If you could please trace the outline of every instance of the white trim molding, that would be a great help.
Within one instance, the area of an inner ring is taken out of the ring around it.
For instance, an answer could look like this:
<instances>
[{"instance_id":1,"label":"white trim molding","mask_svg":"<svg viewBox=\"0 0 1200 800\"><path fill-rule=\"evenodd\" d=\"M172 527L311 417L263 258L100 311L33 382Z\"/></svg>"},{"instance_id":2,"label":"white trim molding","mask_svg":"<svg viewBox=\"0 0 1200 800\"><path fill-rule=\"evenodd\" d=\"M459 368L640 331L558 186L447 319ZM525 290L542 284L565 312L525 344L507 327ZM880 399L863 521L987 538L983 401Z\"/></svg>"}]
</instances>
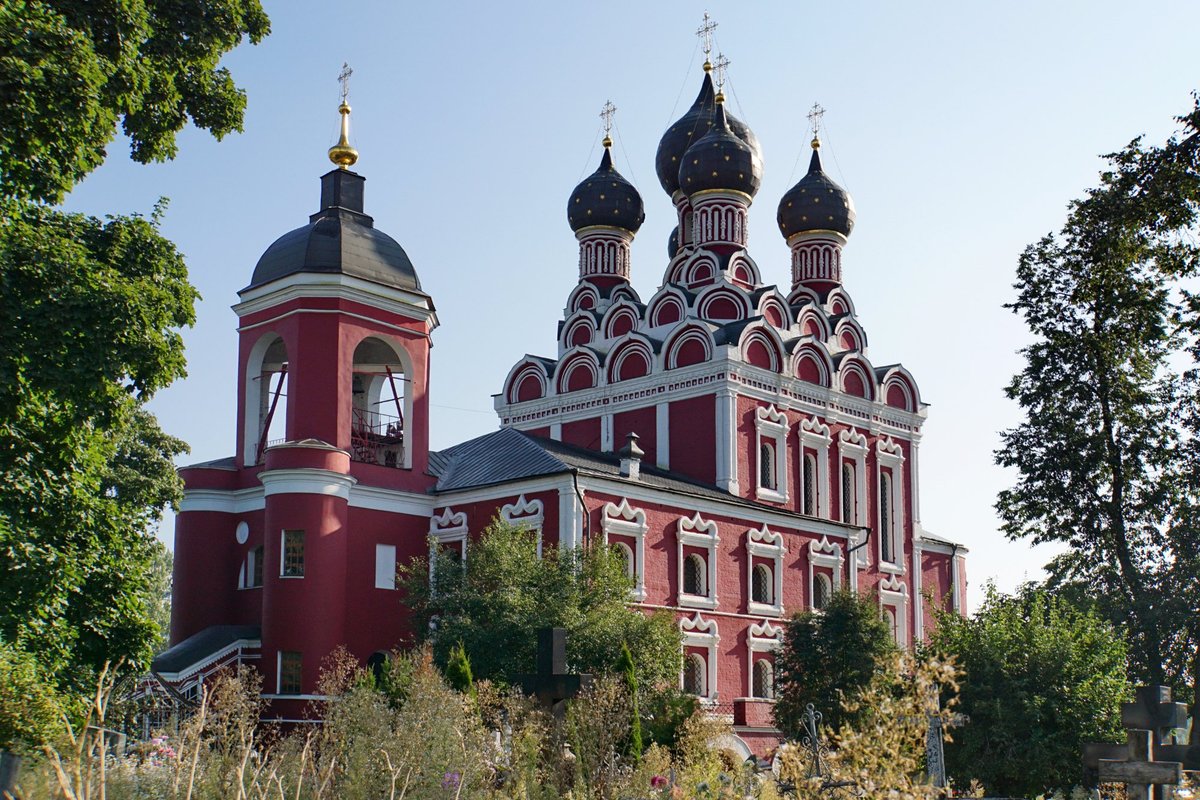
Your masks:
<instances>
[{"instance_id":1,"label":"white trim molding","mask_svg":"<svg viewBox=\"0 0 1200 800\"><path fill-rule=\"evenodd\" d=\"M351 487L358 483L356 479L348 474L313 468L296 468L294 469L280 469L260 472L258 476L263 485L263 493L264 497L282 494L306 494L331 496L348 501Z\"/></svg>"},{"instance_id":2,"label":"white trim molding","mask_svg":"<svg viewBox=\"0 0 1200 800\"><path fill-rule=\"evenodd\" d=\"M701 696L705 700L718 701L717 679L718 675L717 667L718 657L717 649L720 639L717 622L713 620L705 620L697 610L693 618L683 617L678 624L682 635L682 644L683 652L686 658L688 647L703 648L707 650L705 658L707 670L705 691ZM683 675L680 674L680 688L683 689Z\"/></svg>"},{"instance_id":3,"label":"white trim molding","mask_svg":"<svg viewBox=\"0 0 1200 800\"><path fill-rule=\"evenodd\" d=\"M535 532L537 539L537 554L540 559L542 555L542 548L544 517L544 503L539 499L526 500L525 494L521 494L515 502L507 504L501 507L499 515L502 521L516 528Z\"/></svg>"},{"instance_id":4,"label":"white trim molding","mask_svg":"<svg viewBox=\"0 0 1200 800\"><path fill-rule=\"evenodd\" d=\"M783 558L786 553L786 547L782 534L769 530L765 525L760 529L750 529L747 533L746 543L747 557L747 607L749 614L778 617L783 615ZM765 603L755 601L753 592L755 561L755 557L772 559L770 567L772 571L771 602Z\"/></svg>"},{"instance_id":5,"label":"white trim molding","mask_svg":"<svg viewBox=\"0 0 1200 800\"><path fill-rule=\"evenodd\" d=\"M838 433L838 473L840 482L844 463L848 461L852 462L854 470L854 491L851 520L842 519L844 523L867 527L866 518L866 457L868 450L868 441L864 435L853 429L844 429ZM867 548L863 547L858 549L851 566L852 574L850 584L853 591L857 591L858 587L857 573L859 568L869 564ZM861 531L850 536L851 541L856 545L860 544L865 533ZM843 511L845 508L845 498L840 498Z\"/></svg>"},{"instance_id":6,"label":"white trim molding","mask_svg":"<svg viewBox=\"0 0 1200 800\"><path fill-rule=\"evenodd\" d=\"M720 542L716 522L704 520L698 511L692 518L680 517L677 524L677 553L678 605L682 607L710 609L716 609L718 604L717 585L717 547ZM685 546L690 547L702 548L706 550L706 583L704 596L684 593L684 572Z\"/></svg>"},{"instance_id":7,"label":"white trim molding","mask_svg":"<svg viewBox=\"0 0 1200 800\"><path fill-rule=\"evenodd\" d=\"M878 585L879 599L881 611L891 608L896 620L895 638L898 645L906 648L909 644L907 619L908 615L909 593L908 587L900 577L895 575L885 575L883 579Z\"/></svg>"},{"instance_id":8,"label":"white trim molding","mask_svg":"<svg viewBox=\"0 0 1200 800\"><path fill-rule=\"evenodd\" d=\"M761 500L783 503L788 501L787 450L787 438L789 430L788 416L772 405L766 407L758 406L755 411L755 425L756 433L754 454L756 497ZM764 444L769 446L773 453L773 463L766 465L774 482L773 486L763 484L764 466L761 462Z\"/></svg>"},{"instance_id":9,"label":"white trim molding","mask_svg":"<svg viewBox=\"0 0 1200 800\"><path fill-rule=\"evenodd\" d=\"M840 546L829 541L827 537L823 537L819 540L811 540L808 545L808 607L815 609L814 601L817 576L816 568L828 568L832 570L831 590L837 591L841 586L845 557Z\"/></svg>"},{"instance_id":10,"label":"white trim molding","mask_svg":"<svg viewBox=\"0 0 1200 800\"><path fill-rule=\"evenodd\" d=\"M879 500L877 504L876 527L879 533L876 551L881 571L904 574L904 536L905 522L903 496L904 478L903 474L904 456L901 446L884 435L876 441L876 484L879 488ZM885 539L890 548L891 559L884 559ZM887 530L884 525L884 502L888 503ZM885 488L885 468L887 472L887 479Z\"/></svg>"},{"instance_id":11,"label":"white trim molding","mask_svg":"<svg viewBox=\"0 0 1200 800\"><path fill-rule=\"evenodd\" d=\"M782 647L784 632L783 628L774 625L769 621L765 621L761 624L753 623L748 627L747 638L748 667L746 675L746 697L755 697L753 685L755 662L755 653L775 653Z\"/></svg>"},{"instance_id":12,"label":"white trim molding","mask_svg":"<svg viewBox=\"0 0 1200 800\"><path fill-rule=\"evenodd\" d=\"M634 585L631 595L637 602L645 599L645 554L644 544L647 527L645 510L632 508L627 499L622 498L620 505L609 502L603 508L601 516L601 524L605 545L610 544L609 535L630 536L634 541L634 545L631 549Z\"/></svg>"},{"instance_id":13,"label":"white trim molding","mask_svg":"<svg viewBox=\"0 0 1200 800\"><path fill-rule=\"evenodd\" d=\"M800 508L803 512L803 499L808 488L804 485L804 460L806 449L815 451L816 472L815 515L823 519L831 519L829 476L829 450L832 440L829 426L816 417L802 419L798 427L799 458L798 465L798 489L801 500Z\"/></svg>"},{"instance_id":14,"label":"white trim molding","mask_svg":"<svg viewBox=\"0 0 1200 800\"><path fill-rule=\"evenodd\" d=\"M716 463L716 481L719 488L732 494L741 494L737 471L738 464L737 453L737 394L731 386L720 386L715 393Z\"/></svg>"},{"instance_id":15,"label":"white trim molding","mask_svg":"<svg viewBox=\"0 0 1200 800\"><path fill-rule=\"evenodd\" d=\"M442 513L431 517L429 529L429 561L430 579L432 584L434 562L438 551L446 544L459 544L461 548L461 557L464 564L466 562L467 554L468 529L465 512L455 512L451 507L446 506Z\"/></svg>"}]
</instances>

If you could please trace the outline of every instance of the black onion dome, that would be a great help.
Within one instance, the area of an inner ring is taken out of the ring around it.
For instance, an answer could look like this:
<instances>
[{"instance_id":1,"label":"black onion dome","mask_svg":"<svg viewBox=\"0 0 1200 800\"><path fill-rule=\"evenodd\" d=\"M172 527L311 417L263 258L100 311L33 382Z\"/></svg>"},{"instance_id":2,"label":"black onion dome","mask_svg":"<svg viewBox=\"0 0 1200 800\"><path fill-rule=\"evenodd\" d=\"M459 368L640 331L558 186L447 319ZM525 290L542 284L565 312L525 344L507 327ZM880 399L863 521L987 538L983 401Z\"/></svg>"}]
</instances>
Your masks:
<instances>
[{"instance_id":1,"label":"black onion dome","mask_svg":"<svg viewBox=\"0 0 1200 800\"><path fill-rule=\"evenodd\" d=\"M713 123L715 107L715 94L711 74L705 73L700 91L689 110L666 131L660 140L656 156L656 173L664 190L671 196L680 187L679 172L684 154L693 143L708 132ZM727 113L728 125L735 135L750 147L761 172L761 147L753 131L742 121Z\"/></svg>"},{"instance_id":2,"label":"black onion dome","mask_svg":"<svg viewBox=\"0 0 1200 800\"><path fill-rule=\"evenodd\" d=\"M834 231L848 237L853 229L856 215L854 205L849 193L831 179L822 169L818 148L814 147L808 173L782 197L778 208L777 221L781 232L786 239L800 232L823 230Z\"/></svg>"},{"instance_id":3,"label":"black onion dome","mask_svg":"<svg viewBox=\"0 0 1200 800\"><path fill-rule=\"evenodd\" d=\"M679 172L679 188L690 196L705 190L733 190L753 197L758 190L762 180L762 163L751 147L731 130L724 104L717 104L715 116L715 125L685 152Z\"/></svg>"},{"instance_id":4,"label":"black onion dome","mask_svg":"<svg viewBox=\"0 0 1200 800\"><path fill-rule=\"evenodd\" d=\"M679 248L679 227L677 225L671 230L667 245L668 258L673 259L677 253Z\"/></svg>"},{"instance_id":5,"label":"black onion dome","mask_svg":"<svg viewBox=\"0 0 1200 800\"><path fill-rule=\"evenodd\" d=\"M339 273L363 279L394 288L420 292L421 285L412 263L403 248L391 237L374 227L372 217L363 213L363 177L348 170L336 169L322 177L321 210L311 216L309 224L286 233L269 246L257 262L249 289L298 273Z\"/></svg>"},{"instance_id":6,"label":"black onion dome","mask_svg":"<svg viewBox=\"0 0 1200 800\"><path fill-rule=\"evenodd\" d=\"M569 224L573 231L596 225L615 227L636 233L644 221L644 205L639 191L613 168L610 149L606 146L599 168L579 184L569 198L567 211Z\"/></svg>"}]
</instances>

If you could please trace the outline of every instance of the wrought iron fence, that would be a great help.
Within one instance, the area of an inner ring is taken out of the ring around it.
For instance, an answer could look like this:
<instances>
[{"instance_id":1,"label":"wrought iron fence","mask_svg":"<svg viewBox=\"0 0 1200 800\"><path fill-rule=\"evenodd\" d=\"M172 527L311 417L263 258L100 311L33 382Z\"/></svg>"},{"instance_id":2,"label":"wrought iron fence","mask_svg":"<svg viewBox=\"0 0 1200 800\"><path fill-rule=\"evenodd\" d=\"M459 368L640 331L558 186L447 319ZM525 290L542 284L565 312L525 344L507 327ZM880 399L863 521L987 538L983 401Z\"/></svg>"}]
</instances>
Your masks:
<instances>
[{"instance_id":1,"label":"wrought iron fence","mask_svg":"<svg viewBox=\"0 0 1200 800\"><path fill-rule=\"evenodd\" d=\"M352 411L351 430L351 459L356 462L369 463L390 467L402 467L404 463L404 444L403 425L400 417L356 408Z\"/></svg>"}]
</instances>

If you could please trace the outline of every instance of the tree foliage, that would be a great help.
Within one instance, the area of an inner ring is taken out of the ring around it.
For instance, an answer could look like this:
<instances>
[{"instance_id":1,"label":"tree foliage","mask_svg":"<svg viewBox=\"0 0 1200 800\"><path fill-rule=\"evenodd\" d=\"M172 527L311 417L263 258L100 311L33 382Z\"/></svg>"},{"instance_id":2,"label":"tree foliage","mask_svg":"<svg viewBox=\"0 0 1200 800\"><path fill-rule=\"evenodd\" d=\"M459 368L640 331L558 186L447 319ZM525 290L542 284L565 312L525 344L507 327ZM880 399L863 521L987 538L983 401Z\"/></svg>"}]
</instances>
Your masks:
<instances>
[{"instance_id":1,"label":"tree foliage","mask_svg":"<svg viewBox=\"0 0 1200 800\"><path fill-rule=\"evenodd\" d=\"M430 642L437 664L446 665L452 647L460 641L470 656L475 678L512 683L533 671L538 628L562 627L567 630L567 655L571 668L577 672L612 673L624 645L628 645L635 661L640 684L650 686L677 679L680 668L680 635L671 616L664 613L644 614L628 607L631 585L621 558L605 548L560 549L548 545L538 558L536 534L494 521L477 540L470 542L465 564L445 553L435 557L431 587L428 563L421 559L403 568L408 603L413 608L415 631Z\"/></svg>"},{"instance_id":2,"label":"tree foliage","mask_svg":"<svg viewBox=\"0 0 1200 800\"><path fill-rule=\"evenodd\" d=\"M1123 740L1119 705L1131 694L1126 674L1126 645L1109 623L1039 589L1016 596L1002 596L989 586L982 607L969 619L943 611L928 644L928 650L952 656L965 675L959 681L960 710L969 718L966 724L952 730L953 741L945 750L948 773L964 782L977 778L991 796L1031 797L1078 784L1082 743Z\"/></svg>"},{"instance_id":3,"label":"tree foliage","mask_svg":"<svg viewBox=\"0 0 1200 800\"><path fill-rule=\"evenodd\" d=\"M241 130L246 98L219 60L245 38L257 43L269 33L269 21L258 0L210 0L184 4L162 0L129 0L119 3L99 3L92 0L14 0L0 5L0 80L6 102L0 105L0 196L56 202L105 159L107 146L119 128L129 138L132 158L143 163L171 159L176 153L176 135L188 121L218 137Z\"/></svg>"},{"instance_id":4,"label":"tree foliage","mask_svg":"<svg viewBox=\"0 0 1200 800\"><path fill-rule=\"evenodd\" d=\"M806 705L812 703L833 731L839 731L844 724L855 722L855 712L846 710L854 707L858 697L890 660L897 649L875 599L843 590L835 593L822 613L807 611L796 614L787 624L783 645L776 658L775 667L777 701L774 708L775 724L790 738L800 738Z\"/></svg>"},{"instance_id":5,"label":"tree foliage","mask_svg":"<svg viewBox=\"0 0 1200 800\"><path fill-rule=\"evenodd\" d=\"M1128 635L1132 676L1142 682L1171 684L1195 705L1200 674L1200 591L1195 570L1200 549L1200 456L1195 369L1181 379L1179 368L1190 352L1193 363L1200 363L1200 304L1191 290L1200 265L1200 104L1179 120L1185 131L1161 146L1145 146L1140 138L1112 156L1098 186L1072 204L1063 230L1025 249L1017 266L1017 298L1007 306L1025 321L1036 340L1021 351L1027 364L1006 390L1027 415L1023 424L1003 432L996 463L1017 470L1017 484L999 494L997 505L1008 537L1066 544L1070 549L1050 565L1051 587L1088 599Z\"/></svg>"}]
</instances>

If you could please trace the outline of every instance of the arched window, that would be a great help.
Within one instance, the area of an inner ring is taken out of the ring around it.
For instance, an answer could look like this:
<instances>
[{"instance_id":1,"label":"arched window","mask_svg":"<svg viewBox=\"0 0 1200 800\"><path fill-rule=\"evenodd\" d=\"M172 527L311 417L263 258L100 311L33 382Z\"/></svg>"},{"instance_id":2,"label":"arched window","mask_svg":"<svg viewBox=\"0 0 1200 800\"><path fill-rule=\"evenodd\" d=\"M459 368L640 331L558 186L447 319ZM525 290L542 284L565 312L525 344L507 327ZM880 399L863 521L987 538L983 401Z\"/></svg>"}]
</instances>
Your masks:
<instances>
[{"instance_id":1,"label":"arched window","mask_svg":"<svg viewBox=\"0 0 1200 800\"><path fill-rule=\"evenodd\" d=\"M276 336L268 345L263 342L255 346L255 352L264 347L261 365L248 364L246 420L247 451L245 455L247 464L261 463L265 447L284 441L290 433L287 429L288 403L288 357L287 348L282 338Z\"/></svg>"},{"instance_id":2,"label":"arched window","mask_svg":"<svg viewBox=\"0 0 1200 800\"><path fill-rule=\"evenodd\" d=\"M811 453L806 453L803 458L803 504L802 513L809 516L816 516L816 494L817 490L816 483L816 457Z\"/></svg>"},{"instance_id":3,"label":"arched window","mask_svg":"<svg viewBox=\"0 0 1200 800\"><path fill-rule=\"evenodd\" d=\"M882 560L889 563L895 563L895 546L892 526L891 503L891 476L886 473L880 473L879 496L880 542Z\"/></svg>"},{"instance_id":4,"label":"arched window","mask_svg":"<svg viewBox=\"0 0 1200 800\"><path fill-rule=\"evenodd\" d=\"M827 606L831 598L832 592L832 583L828 575L822 574L814 575L813 588L812 607L817 610L822 610Z\"/></svg>"},{"instance_id":5,"label":"arched window","mask_svg":"<svg viewBox=\"0 0 1200 800\"><path fill-rule=\"evenodd\" d=\"M632 579L635 577L634 566L634 555L630 547L623 542L616 542L612 545L614 554L622 561L626 576Z\"/></svg>"},{"instance_id":6,"label":"arched window","mask_svg":"<svg viewBox=\"0 0 1200 800\"><path fill-rule=\"evenodd\" d=\"M768 659L759 659L754 662L752 680L752 696L757 698L774 699L773 665Z\"/></svg>"},{"instance_id":7,"label":"arched window","mask_svg":"<svg viewBox=\"0 0 1200 800\"><path fill-rule=\"evenodd\" d=\"M380 338L367 337L355 349L352 370L352 406L350 418L350 451L352 460L392 467L407 467L405 454L406 374L400 356L392 346Z\"/></svg>"},{"instance_id":8,"label":"arched window","mask_svg":"<svg viewBox=\"0 0 1200 800\"><path fill-rule=\"evenodd\" d=\"M842 471L841 502L842 506L842 522L849 524L854 524L854 499L855 483L854 466L848 462L843 464Z\"/></svg>"},{"instance_id":9,"label":"arched window","mask_svg":"<svg viewBox=\"0 0 1200 800\"><path fill-rule=\"evenodd\" d=\"M757 603L768 604L774 603L773 594L773 577L770 567L764 564L756 564L753 570L752 600Z\"/></svg>"},{"instance_id":10,"label":"arched window","mask_svg":"<svg viewBox=\"0 0 1200 800\"><path fill-rule=\"evenodd\" d=\"M706 576L706 566L703 559L700 555L693 553L686 557L684 566L683 593L688 594L707 597Z\"/></svg>"},{"instance_id":11,"label":"arched window","mask_svg":"<svg viewBox=\"0 0 1200 800\"><path fill-rule=\"evenodd\" d=\"M883 610L883 617L894 642L900 643L897 615L895 607L885 606Z\"/></svg>"},{"instance_id":12,"label":"arched window","mask_svg":"<svg viewBox=\"0 0 1200 800\"><path fill-rule=\"evenodd\" d=\"M696 653L690 653L685 657L683 683L683 692L700 697L707 697L706 681L707 675L707 667L704 657Z\"/></svg>"},{"instance_id":13,"label":"arched window","mask_svg":"<svg viewBox=\"0 0 1200 800\"><path fill-rule=\"evenodd\" d=\"M769 441L761 441L759 451L759 484L762 489L777 490L776 477L775 452L773 443Z\"/></svg>"}]
</instances>

